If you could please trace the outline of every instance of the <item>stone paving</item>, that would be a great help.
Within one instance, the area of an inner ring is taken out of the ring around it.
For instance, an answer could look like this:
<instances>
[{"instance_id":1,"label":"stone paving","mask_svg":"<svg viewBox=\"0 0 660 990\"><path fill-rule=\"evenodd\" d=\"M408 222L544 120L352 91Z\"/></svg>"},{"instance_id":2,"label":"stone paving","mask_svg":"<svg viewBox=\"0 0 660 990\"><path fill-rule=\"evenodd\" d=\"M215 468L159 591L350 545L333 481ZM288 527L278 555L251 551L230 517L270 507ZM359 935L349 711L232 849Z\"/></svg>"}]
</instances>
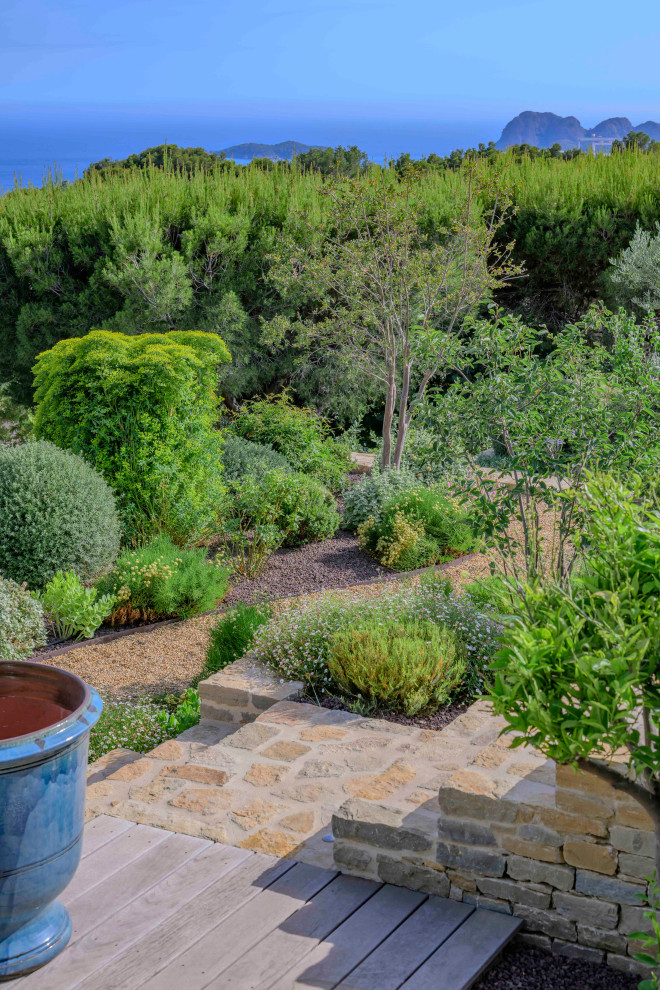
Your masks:
<instances>
[{"instance_id":1,"label":"stone paving","mask_svg":"<svg viewBox=\"0 0 660 990\"><path fill-rule=\"evenodd\" d=\"M332 866L332 843L323 841L330 831L332 815L349 797L368 802L396 801L402 809L429 814L437 824L439 788L496 741L500 726L483 704L474 706L441 731L422 729L283 700L244 725L207 719L175 739L165 742L145 756L124 750L113 751L89 768L87 817L105 814L324 866Z\"/></svg>"}]
</instances>

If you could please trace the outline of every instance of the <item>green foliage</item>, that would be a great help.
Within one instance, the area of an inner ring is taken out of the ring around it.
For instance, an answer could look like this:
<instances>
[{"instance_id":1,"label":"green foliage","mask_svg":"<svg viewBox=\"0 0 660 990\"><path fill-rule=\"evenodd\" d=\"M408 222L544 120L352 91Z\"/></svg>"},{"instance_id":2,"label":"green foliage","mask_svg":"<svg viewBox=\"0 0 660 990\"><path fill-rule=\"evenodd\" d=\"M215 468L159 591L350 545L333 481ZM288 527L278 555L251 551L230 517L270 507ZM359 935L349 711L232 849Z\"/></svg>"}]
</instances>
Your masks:
<instances>
[{"instance_id":1,"label":"green foliage","mask_svg":"<svg viewBox=\"0 0 660 990\"><path fill-rule=\"evenodd\" d=\"M279 471L268 471L259 482L246 477L236 485L231 499L234 515L248 525L278 530L283 536L283 543L288 546L295 546L332 537L341 523L335 500L330 491L317 480L302 473L284 474Z\"/></svg>"},{"instance_id":2,"label":"green foliage","mask_svg":"<svg viewBox=\"0 0 660 990\"><path fill-rule=\"evenodd\" d=\"M322 353L303 345L294 357L289 349L261 342L261 319L292 321L315 310L319 293L299 292L294 301L275 290L269 278L273 254L290 235L304 245L306 236L294 216L302 210L311 221L327 210L314 160L303 168L278 165L270 173L220 162L210 169L194 150L168 147L169 168L141 167L149 156L158 164L160 149L147 149L125 168L94 171L78 182L12 191L2 198L0 213L0 263L4 287L0 304L0 379L11 380L14 398L31 401L31 369L37 354L65 338L81 337L96 327L130 332L206 329L221 334L235 359L223 372L222 392L237 399L265 392L286 381L311 403L352 418L362 402L364 379L360 368L340 363L350 377L332 371L339 350L332 345ZM628 151L608 156L578 155L568 162L551 151L526 147L503 154L487 148L429 157L417 181L420 225L430 238L439 236L465 186L464 160L479 158L486 167L505 168L517 209L497 236L498 249L514 241L514 260L524 264L528 277L513 282L500 300L554 324L579 317L590 302L602 297L611 302L610 261L629 245L637 226L650 231L660 218L660 155ZM371 166L366 174L401 185L397 171ZM311 149L321 171L333 172L334 159L322 163L326 151ZM309 388L302 385L312 365L318 372ZM169 297L177 305L173 310L162 304Z\"/></svg>"},{"instance_id":3,"label":"green foliage","mask_svg":"<svg viewBox=\"0 0 660 990\"><path fill-rule=\"evenodd\" d=\"M114 624L139 619L152 621L173 617L185 619L213 608L227 593L229 570L222 561L215 562L208 560L203 549L179 549L167 536L159 536L137 550L123 550L112 571L96 585L100 593L111 595L117 600L110 619Z\"/></svg>"},{"instance_id":4,"label":"green foliage","mask_svg":"<svg viewBox=\"0 0 660 990\"><path fill-rule=\"evenodd\" d=\"M198 724L201 716L201 703L198 690L194 687L190 687L181 695L173 711L160 710L157 715L157 719L168 737L176 736Z\"/></svg>"},{"instance_id":5,"label":"green foliage","mask_svg":"<svg viewBox=\"0 0 660 990\"><path fill-rule=\"evenodd\" d=\"M119 551L120 526L112 491L100 474L80 457L44 441L10 447L0 447L0 574L39 591L60 570L72 570L84 581L91 580L112 565Z\"/></svg>"},{"instance_id":6,"label":"green foliage","mask_svg":"<svg viewBox=\"0 0 660 990\"><path fill-rule=\"evenodd\" d=\"M371 517L378 522L383 507L398 493L405 490L417 488L418 484L414 476L405 471L390 470L364 475L359 481L345 489L343 497L344 505L342 520L345 528L354 531Z\"/></svg>"},{"instance_id":7,"label":"green foliage","mask_svg":"<svg viewBox=\"0 0 660 990\"><path fill-rule=\"evenodd\" d=\"M200 147L183 148L176 145L165 144L148 148L138 153L132 154L123 160L104 159L90 164L85 174L93 172L103 173L104 177L128 169L147 169L151 166L177 172L192 173L205 169L216 170L223 167L224 157L217 153L209 152Z\"/></svg>"},{"instance_id":8,"label":"green foliage","mask_svg":"<svg viewBox=\"0 0 660 990\"><path fill-rule=\"evenodd\" d=\"M33 414L29 409L12 399L9 383L4 382L0 384L0 446L11 446L26 442L32 438L33 420Z\"/></svg>"},{"instance_id":9,"label":"green foliage","mask_svg":"<svg viewBox=\"0 0 660 990\"><path fill-rule=\"evenodd\" d=\"M328 667L329 645L334 634L365 622L384 623L407 621L429 622L450 629L456 636L467 664L460 695L467 701L484 690L485 672L497 648L500 625L490 611L478 609L468 598L454 598L446 582L436 575L425 575L418 585L406 584L394 588L386 584L381 586L376 596L367 598L352 591L330 592L303 606L292 603L281 607L271 621L257 631L254 647L255 656L280 676L293 680L301 680L320 692L335 690Z\"/></svg>"},{"instance_id":10,"label":"green foliage","mask_svg":"<svg viewBox=\"0 0 660 990\"><path fill-rule=\"evenodd\" d=\"M382 508L378 520L371 517L358 527L358 540L363 548L377 557L382 564L394 570L411 570L436 563L473 549L476 542L472 526L460 504L435 488L416 487L396 494Z\"/></svg>"},{"instance_id":11,"label":"green foliage","mask_svg":"<svg viewBox=\"0 0 660 990\"><path fill-rule=\"evenodd\" d=\"M454 635L445 627L426 621L407 620L384 623L372 620L338 632L330 641L328 668L331 676L341 692L358 698L369 704L413 716L423 712L433 712L448 701L458 685L465 670L465 661L460 655Z\"/></svg>"},{"instance_id":12,"label":"green foliage","mask_svg":"<svg viewBox=\"0 0 660 990\"><path fill-rule=\"evenodd\" d=\"M655 968L651 978L642 980L638 985L638 990L658 990L660 982L660 890L655 872L649 883L647 894L639 894L635 895L649 908L644 913L644 918L649 924L651 931L642 931L631 933L628 939L641 941L643 950L653 950L653 955L646 951L635 953L634 958L640 962Z\"/></svg>"},{"instance_id":13,"label":"green foliage","mask_svg":"<svg viewBox=\"0 0 660 990\"><path fill-rule=\"evenodd\" d=\"M580 504L578 497L587 470L624 472L643 469L652 491L659 471L660 379L657 360L660 338L654 319L648 318L641 324L624 312L613 313L595 308L577 325L567 325L551 339L551 354L538 353L547 337L510 316L476 323L470 340L455 363L462 379L435 396L429 418L441 441L456 458L469 461L472 476L461 486L489 546L496 549L506 576L534 583L547 577L567 582L578 558L573 537L580 527ZM478 467L477 454L489 446L492 437L501 437L507 451L511 485L500 485L490 471Z\"/></svg>"},{"instance_id":14,"label":"green foliage","mask_svg":"<svg viewBox=\"0 0 660 990\"><path fill-rule=\"evenodd\" d=\"M484 575L477 580L463 586L463 593L468 596L477 606L482 608L487 607L493 609L496 614L505 615L518 610L522 605L514 587L502 575L496 573Z\"/></svg>"},{"instance_id":15,"label":"green foliage","mask_svg":"<svg viewBox=\"0 0 660 990\"><path fill-rule=\"evenodd\" d=\"M234 418L231 427L234 432L250 441L270 446L283 455L294 470L312 476L334 490L338 490L350 468L350 452L347 445L331 436L327 422L309 409L296 407L287 393L278 396L259 399L246 403Z\"/></svg>"},{"instance_id":16,"label":"green foliage","mask_svg":"<svg viewBox=\"0 0 660 990\"><path fill-rule=\"evenodd\" d=\"M0 576L0 660L13 661L23 660L32 654L37 647L45 645L46 637L43 610L39 602L32 597L26 588Z\"/></svg>"},{"instance_id":17,"label":"green foliage","mask_svg":"<svg viewBox=\"0 0 660 990\"><path fill-rule=\"evenodd\" d=\"M253 643L257 630L270 619L270 610L267 605L255 606L239 602L235 607L228 611L211 631L211 640L207 651L205 666L197 681L204 679L221 670L247 653Z\"/></svg>"},{"instance_id":18,"label":"green foliage","mask_svg":"<svg viewBox=\"0 0 660 990\"><path fill-rule=\"evenodd\" d=\"M617 286L617 295L624 303L633 304L645 312L654 312L660 309L660 222L656 222L656 231L654 235L638 226L629 245L616 259L612 259L610 274L611 281Z\"/></svg>"},{"instance_id":19,"label":"green foliage","mask_svg":"<svg viewBox=\"0 0 660 990\"><path fill-rule=\"evenodd\" d=\"M660 695L658 689L658 645L660 641L660 613L656 607L660 586L660 512L638 503L645 483L629 473L624 483L607 476L589 477L582 500L584 508L585 567L567 587L554 583L544 586L528 586L523 589L525 607L518 618L507 626L493 669L496 676L492 692L494 710L505 717L508 730L516 733L512 746L528 743L559 763L572 763L603 778L641 803L656 824L660 824ZM619 770L609 765L615 753ZM660 858L660 850L656 842L656 863Z\"/></svg>"},{"instance_id":20,"label":"green foliage","mask_svg":"<svg viewBox=\"0 0 660 990\"><path fill-rule=\"evenodd\" d=\"M64 341L38 356L35 375L37 405L35 434L86 457L117 491L126 535L135 541L163 531L180 544L197 541L216 525L218 507L224 490L221 481L222 438L215 428L217 416L216 371L218 364L230 359L225 346L218 336L201 332L131 335L96 331L84 337Z\"/></svg>"},{"instance_id":21,"label":"green foliage","mask_svg":"<svg viewBox=\"0 0 660 990\"><path fill-rule=\"evenodd\" d=\"M272 446L245 440L243 437L229 433L225 439L222 457L224 476L227 481L235 480L249 476L259 481L269 470L278 470L285 473L290 473L292 469L285 457L274 450Z\"/></svg>"},{"instance_id":22,"label":"green foliage","mask_svg":"<svg viewBox=\"0 0 660 990\"><path fill-rule=\"evenodd\" d=\"M112 595L99 595L98 590L94 588L85 588L73 571L58 571L37 597L53 623L57 636L62 639L74 638L79 639L91 638L96 630L113 609L116 601Z\"/></svg>"}]
</instances>

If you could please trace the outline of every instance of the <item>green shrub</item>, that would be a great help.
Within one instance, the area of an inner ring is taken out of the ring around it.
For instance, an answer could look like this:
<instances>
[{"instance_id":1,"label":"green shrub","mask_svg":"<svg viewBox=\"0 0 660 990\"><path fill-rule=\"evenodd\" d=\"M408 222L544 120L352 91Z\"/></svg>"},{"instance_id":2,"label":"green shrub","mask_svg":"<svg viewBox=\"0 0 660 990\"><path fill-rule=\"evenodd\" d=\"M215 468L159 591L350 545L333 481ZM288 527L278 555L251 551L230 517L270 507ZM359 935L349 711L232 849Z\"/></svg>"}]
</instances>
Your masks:
<instances>
[{"instance_id":1,"label":"green shrub","mask_svg":"<svg viewBox=\"0 0 660 990\"><path fill-rule=\"evenodd\" d=\"M380 587L376 596L367 598L352 590L330 592L307 604L285 603L269 622L257 630L253 649L255 657L280 676L290 680L301 680L320 692L333 690L333 682L328 667L329 643L336 633L367 621L382 622L409 620L427 621L439 626L445 626L457 636L467 663L460 696L467 700L483 692L486 671L497 648L501 628L495 616L479 609L467 597L455 598L445 582L436 574L423 575L418 585L407 584L394 588L387 584Z\"/></svg>"},{"instance_id":2,"label":"green shrub","mask_svg":"<svg viewBox=\"0 0 660 990\"><path fill-rule=\"evenodd\" d=\"M221 670L248 652L254 640L257 630L270 619L269 607L249 605L239 602L235 607L228 611L211 631L211 640L207 651L205 667L195 682L204 679Z\"/></svg>"},{"instance_id":3,"label":"green shrub","mask_svg":"<svg viewBox=\"0 0 660 990\"><path fill-rule=\"evenodd\" d=\"M110 619L115 624L138 619L152 621L173 617L185 619L213 608L227 593L229 570L222 561L215 562L208 560L203 549L178 549L166 535L156 538L137 550L125 550L120 556L112 572L98 583L99 593L112 595L117 602Z\"/></svg>"},{"instance_id":4,"label":"green shrub","mask_svg":"<svg viewBox=\"0 0 660 990\"><path fill-rule=\"evenodd\" d=\"M345 528L354 531L371 517L378 521L383 507L399 492L419 487L413 475L405 471L388 470L370 475L365 475L356 483L347 487L343 494L344 508L342 521Z\"/></svg>"},{"instance_id":5,"label":"green shrub","mask_svg":"<svg viewBox=\"0 0 660 990\"><path fill-rule=\"evenodd\" d=\"M330 675L341 692L374 706L402 712L408 716L434 711L447 702L459 684L465 669L465 661L460 653L455 636L447 628L427 621L403 620L386 622L370 620L336 633L330 641L328 664Z\"/></svg>"},{"instance_id":6,"label":"green shrub","mask_svg":"<svg viewBox=\"0 0 660 990\"><path fill-rule=\"evenodd\" d=\"M379 520L371 517L358 527L358 539L361 546L391 570L409 570L434 564L470 550L475 546L475 537L472 528L461 507L456 501L434 488L419 487L403 491L393 497L381 510Z\"/></svg>"},{"instance_id":7,"label":"green shrub","mask_svg":"<svg viewBox=\"0 0 660 990\"><path fill-rule=\"evenodd\" d=\"M80 457L44 441L0 449L0 574L36 590L42 589L58 570L73 570L84 582L93 579L113 564L119 550L120 524L112 491L100 474Z\"/></svg>"},{"instance_id":8,"label":"green shrub","mask_svg":"<svg viewBox=\"0 0 660 990\"><path fill-rule=\"evenodd\" d=\"M38 597L44 609L51 617L57 636L62 639L75 638L80 639L91 638L96 630L110 613L115 605L115 598L111 595L99 595L97 589L84 587L75 573L71 571L64 572L58 571Z\"/></svg>"},{"instance_id":9,"label":"green shrub","mask_svg":"<svg viewBox=\"0 0 660 990\"><path fill-rule=\"evenodd\" d=\"M242 437L230 433L226 437L224 444L222 459L225 479L228 481L240 479L247 476L260 480L269 470L278 470L283 473L289 473L293 470L284 456L267 445L253 442L246 440Z\"/></svg>"},{"instance_id":10,"label":"green shrub","mask_svg":"<svg viewBox=\"0 0 660 990\"><path fill-rule=\"evenodd\" d=\"M180 544L195 543L215 527L224 490L221 481L222 435L214 428L217 418L217 365L230 357L218 335L198 332L129 335L96 330L84 337L65 340L38 356L35 374L36 417L34 434L86 457L117 491L126 536L134 543L163 531Z\"/></svg>"},{"instance_id":11,"label":"green shrub","mask_svg":"<svg viewBox=\"0 0 660 990\"><path fill-rule=\"evenodd\" d=\"M46 635L42 605L32 597L26 587L19 585L12 581L0 577L0 660L13 661L23 660L32 654L36 648L46 644Z\"/></svg>"},{"instance_id":12,"label":"green shrub","mask_svg":"<svg viewBox=\"0 0 660 990\"><path fill-rule=\"evenodd\" d=\"M335 491L339 490L351 466L349 444L332 437L326 421L310 410L296 407L287 394L247 402L232 421L232 431L250 441L271 446L284 456L294 470L312 476Z\"/></svg>"},{"instance_id":13,"label":"green shrub","mask_svg":"<svg viewBox=\"0 0 660 990\"><path fill-rule=\"evenodd\" d=\"M233 495L233 511L242 515L252 524L259 526L270 526L284 534L284 544L290 547L325 539L334 535L341 522L334 497L328 489L318 481L303 474L284 474L279 471L268 471L259 482L249 477L236 484Z\"/></svg>"}]
</instances>

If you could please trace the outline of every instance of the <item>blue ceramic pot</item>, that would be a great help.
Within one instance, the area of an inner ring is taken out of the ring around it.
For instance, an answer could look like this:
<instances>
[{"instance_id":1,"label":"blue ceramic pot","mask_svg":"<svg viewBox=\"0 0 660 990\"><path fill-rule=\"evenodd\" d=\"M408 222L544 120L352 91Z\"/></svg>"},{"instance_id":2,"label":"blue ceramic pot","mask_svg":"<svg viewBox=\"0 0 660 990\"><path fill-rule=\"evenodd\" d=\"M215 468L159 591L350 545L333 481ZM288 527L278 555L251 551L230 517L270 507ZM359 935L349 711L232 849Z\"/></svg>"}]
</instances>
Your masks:
<instances>
[{"instance_id":1,"label":"blue ceramic pot","mask_svg":"<svg viewBox=\"0 0 660 990\"><path fill-rule=\"evenodd\" d=\"M56 899L73 877L80 858L84 818L87 760L90 729L100 715L102 704L96 692L72 674L42 663L0 661L0 980L12 979L44 965L65 947L71 934L71 923L67 911Z\"/></svg>"}]
</instances>

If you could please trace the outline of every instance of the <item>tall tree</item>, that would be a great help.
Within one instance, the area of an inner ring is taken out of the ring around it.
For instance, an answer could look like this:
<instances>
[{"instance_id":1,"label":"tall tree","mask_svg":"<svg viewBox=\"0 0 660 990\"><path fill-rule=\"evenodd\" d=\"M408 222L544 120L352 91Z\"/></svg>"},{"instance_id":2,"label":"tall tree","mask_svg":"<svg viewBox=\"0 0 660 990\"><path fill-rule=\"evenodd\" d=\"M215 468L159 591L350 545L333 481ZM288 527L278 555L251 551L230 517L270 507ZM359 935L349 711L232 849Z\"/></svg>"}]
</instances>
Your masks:
<instances>
[{"instance_id":1,"label":"tall tree","mask_svg":"<svg viewBox=\"0 0 660 990\"><path fill-rule=\"evenodd\" d=\"M444 223L424 225L424 209L413 170L408 170L403 184L383 171L373 176L331 185L324 193L329 199L328 208L311 221L301 218L310 236L303 245L284 244L270 275L282 293L293 298L314 295L319 302L311 318L289 321L280 318L271 322L263 338L272 343L289 335L300 344L340 347L348 351L364 373L380 382L384 392L383 468L400 468L406 438L415 405L421 400L430 381L446 364L467 315L521 269L510 261L511 245L496 249L495 238L508 212L510 202L498 171L468 164L457 187L456 210ZM398 412L398 424L395 438L392 429Z\"/></svg>"}]
</instances>

